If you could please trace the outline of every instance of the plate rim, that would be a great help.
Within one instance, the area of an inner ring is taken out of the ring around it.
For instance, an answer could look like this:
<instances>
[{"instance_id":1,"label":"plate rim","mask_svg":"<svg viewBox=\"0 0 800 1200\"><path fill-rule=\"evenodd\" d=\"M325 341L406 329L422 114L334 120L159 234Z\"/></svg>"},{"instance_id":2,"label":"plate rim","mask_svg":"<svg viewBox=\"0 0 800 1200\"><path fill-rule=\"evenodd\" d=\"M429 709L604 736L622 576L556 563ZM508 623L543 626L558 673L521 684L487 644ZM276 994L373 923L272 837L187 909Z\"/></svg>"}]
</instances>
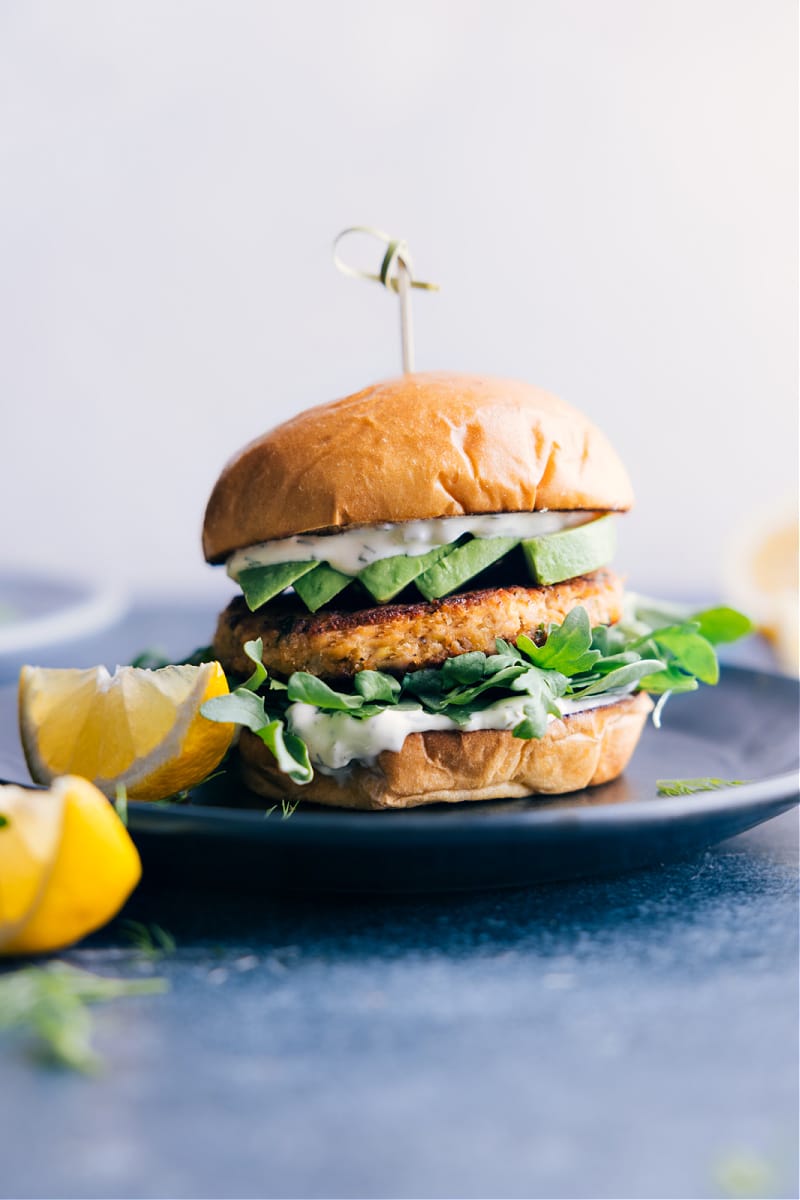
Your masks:
<instances>
[{"instance_id":1,"label":"plate rim","mask_svg":"<svg viewBox=\"0 0 800 1200\"><path fill-rule=\"evenodd\" d=\"M68 588L78 593L72 601L66 602L52 612L0 625L0 656L15 656L35 649L71 641L103 631L121 619L129 608L128 598L118 585L76 575L62 574L58 575L21 569L0 571L0 583L4 579L23 587Z\"/></svg>"},{"instance_id":2,"label":"plate rim","mask_svg":"<svg viewBox=\"0 0 800 1200\"><path fill-rule=\"evenodd\" d=\"M554 824L566 819L586 825L613 825L628 819L648 823L695 815L705 815L764 807L785 800L788 806L800 802L800 769L794 769L777 775L731 787L692 793L686 796L639 799L626 802L569 807L543 807L512 812L505 810L490 817L492 828L507 830L509 826ZM355 826L359 829L390 829L390 822L384 818L402 818L403 827L411 833L451 830L456 826L475 828L469 807L454 804L447 808L443 805L432 822L425 814L426 805L410 810L363 811L335 809L306 811L298 810L299 822L307 831ZM155 832L152 824L162 821L193 822L207 820L210 825L229 822L257 828L286 829L289 822L280 820L267 825L264 811L253 809L206 805L182 805L131 801L128 805L129 827L135 832ZM143 818L146 830L140 824L138 818Z\"/></svg>"},{"instance_id":3,"label":"plate rim","mask_svg":"<svg viewBox=\"0 0 800 1200\"><path fill-rule=\"evenodd\" d=\"M473 802L373 811L316 806L311 810L298 809L291 820L266 821L263 809L201 804L177 804L130 801L128 809L133 831L156 833L156 823L174 821L188 825L206 816L210 832L229 821L242 833L249 829L268 829L275 837L286 837L290 827L309 833L349 830L360 833L368 829L372 837L396 836L396 821L411 835L454 832L461 829L489 828L506 832L528 826L549 827L565 821L595 828L610 827L631 822L649 825L692 817L767 808L785 800L787 808L800 802L800 761L787 770L732 786L671 797L654 794L619 803L576 804L547 804L548 798L559 802L571 793L537 797L542 803L535 808L489 812L493 801L478 802L488 823L484 826ZM800 699L800 681L780 672L723 662L720 683L726 676L746 685L773 680ZM374 832L379 829L392 830L391 834Z\"/></svg>"}]
</instances>

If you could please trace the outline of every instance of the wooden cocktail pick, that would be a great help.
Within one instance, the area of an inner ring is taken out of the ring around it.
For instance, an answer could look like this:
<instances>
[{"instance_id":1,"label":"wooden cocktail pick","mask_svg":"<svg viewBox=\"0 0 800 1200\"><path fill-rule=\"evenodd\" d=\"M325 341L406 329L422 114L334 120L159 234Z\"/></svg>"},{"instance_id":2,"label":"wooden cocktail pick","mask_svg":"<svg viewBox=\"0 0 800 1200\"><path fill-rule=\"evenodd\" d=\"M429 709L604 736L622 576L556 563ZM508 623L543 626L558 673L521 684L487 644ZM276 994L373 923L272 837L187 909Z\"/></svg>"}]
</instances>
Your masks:
<instances>
[{"instance_id":1,"label":"wooden cocktail pick","mask_svg":"<svg viewBox=\"0 0 800 1200\"><path fill-rule=\"evenodd\" d=\"M438 292L440 285L415 279L408 246L404 239L396 239L373 227L357 226L347 228L338 234L333 244L334 262L338 269L345 275L377 282L398 295L400 303L402 368L404 373L412 373L414 369L413 331L410 294L412 288ZM374 238L384 244L386 248L378 274L371 273L352 266L343 260L337 248L344 237L353 234L364 234Z\"/></svg>"}]
</instances>

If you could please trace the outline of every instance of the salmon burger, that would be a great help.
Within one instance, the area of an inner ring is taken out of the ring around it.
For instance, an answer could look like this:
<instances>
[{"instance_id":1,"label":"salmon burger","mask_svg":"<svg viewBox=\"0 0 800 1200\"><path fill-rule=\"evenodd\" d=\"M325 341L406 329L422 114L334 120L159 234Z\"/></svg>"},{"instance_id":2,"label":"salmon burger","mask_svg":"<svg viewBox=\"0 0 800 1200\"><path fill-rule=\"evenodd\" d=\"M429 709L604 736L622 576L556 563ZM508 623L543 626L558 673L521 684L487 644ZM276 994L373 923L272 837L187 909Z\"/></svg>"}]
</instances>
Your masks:
<instances>
[{"instance_id":1,"label":"salmon burger","mask_svg":"<svg viewBox=\"0 0 800 1200\"><path fill-rule=\"evenodd\" d=\"M220 616L212 650L231 678L233 694L205 706L207 717L240 723L239 754L247 787L271 799L289 796L340 807L378 809L567 792L612 780L626 767L652 706L650 695L697 686L697 670L637 615L627 613L622 581L612 569L616 516L629 510L633 497L627 472L608 439L585 416L551 394L520 381L446 373L410 374L302 413L250 443L228 463L212 491L205 515L202 548L209 563L224 564L241 591Z\"/></svg>"}]
</instances>

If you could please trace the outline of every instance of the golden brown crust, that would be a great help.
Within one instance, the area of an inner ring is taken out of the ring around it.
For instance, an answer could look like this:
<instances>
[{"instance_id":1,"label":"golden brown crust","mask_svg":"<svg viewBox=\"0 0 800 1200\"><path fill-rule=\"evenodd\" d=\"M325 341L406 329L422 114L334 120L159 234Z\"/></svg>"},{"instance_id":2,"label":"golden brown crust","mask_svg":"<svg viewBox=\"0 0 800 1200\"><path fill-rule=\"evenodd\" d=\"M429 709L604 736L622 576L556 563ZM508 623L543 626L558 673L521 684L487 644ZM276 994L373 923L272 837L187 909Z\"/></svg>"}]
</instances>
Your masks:
<instances>
[{"instance_id":1,"label":"golden brown crust","mask_svg":"<svg viewBox=\"0 0 800 1200\"><path fill-rule=\"evenodd\" d=\"M508 587L458 593L437 601L406 604L389 604L353 612L337 611L309 614L296 598L285 598L251 614L242 597L236 597L220 616L212 651L227 671L244 676L252 672L252 664L243 651L244 642L261 637L263 645L263 662L270 672L284 677L299 669L332 679L348 677L363 669L403 671L442 664L449 656L476 650L494 654L496 637L514 642L523 633L532 634L541 624L562 623L568 612L579 604L586 608L592 625L615 623L621 617L623 582L614 572L605 569L548 587Z\"/></svg>"},{"instance_id":2,"label":"golden brown crust","mask_svg":"<svg viewBox=\"0 0 800 1200\"><path fill-rule=\"evenodd\" d=\"M399 809L434 803L523 797L532 794L562 794L611 781L624 770L636 746L653 701L642 692L609 705L573 714L551 723L544 738L525 740L498 731L413 733L407 737L400 752L382 751L374 766L355 765L345 773L333 777L317 773L310 784L299 787L278 771L271 755L259 738L244 730L239 746L243 780L250 790L273 799L287 797L325 805L356 809Z\"/></svg>"},{"instance_id":3,"label":"golden brown crust","mask_svg":"<svg viewBox=\"0 0 800 1200\"><path fill-rule=\"evenodd\" d=\"M211 494L204 521L203 548L208 561L220 562L236 549L300 533L363 524L507 511L558 510L626 510L632 505L632 491L625 468L605 436L588 419L556 397L523 382L434 371L385 381L339 401L307 410L246 446L227 464Z\"/></svg>"}]
</instances>

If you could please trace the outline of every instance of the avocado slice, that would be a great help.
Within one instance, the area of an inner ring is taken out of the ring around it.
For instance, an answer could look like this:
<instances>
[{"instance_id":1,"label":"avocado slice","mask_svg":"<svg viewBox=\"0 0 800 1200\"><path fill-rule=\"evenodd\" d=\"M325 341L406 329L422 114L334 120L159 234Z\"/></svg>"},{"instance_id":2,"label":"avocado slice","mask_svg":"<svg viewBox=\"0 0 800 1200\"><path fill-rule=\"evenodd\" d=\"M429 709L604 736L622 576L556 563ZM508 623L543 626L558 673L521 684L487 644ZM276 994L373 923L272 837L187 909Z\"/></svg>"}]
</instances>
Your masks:
<instances>
[{"instance_id":1,"label":"avocado slice","mask_svg":"<svg viewBox=\"0 0 800 1200\"><path fill-rule=\"evenodd\" d=\"M549 585L584 574L610 562L613 557L616 546L616 529L612 513L578 526L537 538L523 540L521 544L531 576L539 585Z\"/></svg>"},{"instance_id":2,"label":"avocado slice","mask_svg":"<svg viewBox=\"0 0 800 1200\"><path fill-rule=\"evenodd\" d=\"M420 575L416 580L417 589L429 600L436 599L448 594L459 588L471 578L511 551L519 543L519 539L506 537L492 538L475 538L457 547L453 551Z\"/></svg>"},{"instance_id":3,"label":"avocado slice","mask_svg":"<svg viewBox=\"0 0 800 1200\"><path fill-rule=\"evenodd\" d=\"M353 577L337 570L324 561L316 564L313 570L300 576L294 583L294 589L311 612L315 612L338 594L352 581Z\"/></svg>"},{"instance_id":4,"label":"avocado slice","mask_svg":"<svg viewBox=\"0 0 800 1200\"><path fill-rule=\"evenodd\" d=\"M244 594L247 605L252 612L291 585L318 565L313 561L282 563L244 568L239 574L238 582Z\"/></svg>"},{"instance_id":5,"label":"avocado slice","mask_svg":"<svg viewBox=\"0 0 800 1200\"><path fill-rule=\"evenodd\" d=\"M458 542L435 548L420 556L398 555L376 561L359 571L358 578L378 603L384 603L392 599L430 567L455 550Z\"/></svg>"}]
</instances>

